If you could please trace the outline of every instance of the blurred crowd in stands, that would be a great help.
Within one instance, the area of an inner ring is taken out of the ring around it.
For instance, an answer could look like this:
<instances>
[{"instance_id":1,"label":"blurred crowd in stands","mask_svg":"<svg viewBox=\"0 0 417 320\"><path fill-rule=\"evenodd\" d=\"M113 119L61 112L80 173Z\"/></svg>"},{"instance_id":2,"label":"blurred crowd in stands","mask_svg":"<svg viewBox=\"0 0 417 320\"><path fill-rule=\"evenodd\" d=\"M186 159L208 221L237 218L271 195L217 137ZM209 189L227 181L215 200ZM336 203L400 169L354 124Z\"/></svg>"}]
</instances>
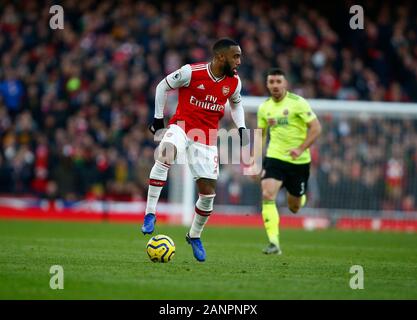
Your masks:
<instances>
[{"instance_id":1,"label":"blurred crowd in stands","mask_svg":"<svg viewBox=\"0 0 417 320\"><path fill-rule=\"evenodd\" d=\"M319 190L319 204L323 207L351 209L382 210L392 211L393 210L412 211L416 210L417 188L417 120L403 119L381 119L373 118L364 120L352 119L342 119L334 122L330 116L322 118L326 128L326 133L317 145L315 157L316 177Z\"/></svg>"},{"instance_id":2,"label":"blurred crowd in stands","mask_svg":"<svg viewBox=\"0 0 417 320\"><path fill-rule=\"evenodd\" d=\"M153 166L155 142L146 127L153 116L155 86L164 76L186 63L205 61L210 57L210 49L214 41L221 37L231 37L240 43L243 53L239 74L243 82L242 95L267 96L264 77L265 71L272 66L278 66L287 72L292 91L307 98L408 102L417 102L417 5L411 1L364 1L365 30L353 30L349 28L351 2L257 1L124 1L72 0L62 1L65 15L65 30L52 30L49 26L51 1L17 1L4 0L0 5L0 194L31 194L75 200L83 198L146 199L149 170ZM416 210L417 197L417 121L399 121L379 119L334 121L330 118L323 118L325 130L320 141L313 149L315 156L310 190L316 190L310 205L347 208ZM243 176L232 167L225 167L219 182L219 203L247 204L259 196L259 184ZM255 116L247 114L248 127L256 128ZM221 125L232 128L231 118L225 118ZM171 104L167 109L167 115L176 108ZM323 196L330 191L339 196ZM166 200L168 185L163 195Z\"/></svg>"}]
</instances>

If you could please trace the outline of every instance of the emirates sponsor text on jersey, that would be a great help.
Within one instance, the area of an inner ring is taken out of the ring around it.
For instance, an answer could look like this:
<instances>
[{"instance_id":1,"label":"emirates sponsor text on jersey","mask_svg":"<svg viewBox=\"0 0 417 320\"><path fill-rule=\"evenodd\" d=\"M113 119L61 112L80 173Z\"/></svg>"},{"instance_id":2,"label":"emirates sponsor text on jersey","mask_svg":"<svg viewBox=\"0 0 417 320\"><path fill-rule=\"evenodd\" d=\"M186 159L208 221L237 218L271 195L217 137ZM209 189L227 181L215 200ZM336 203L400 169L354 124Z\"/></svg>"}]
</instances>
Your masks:
<instances>
[{"instance_id":1,"label":"emirates sponsor text on jersey","mask_svg":"<svg viewBox=\"0 0 417 320\"><path fill-rule=\"evenodd\" d=\"M206 110L215 111L222 111L226 108L224 104L218 104L216 103L217 99L218 98L211 95L207 95L205 100L203 101L198 100L197 98L191 95L190 98L190 104Z\"/></svg>"}]
</instances>

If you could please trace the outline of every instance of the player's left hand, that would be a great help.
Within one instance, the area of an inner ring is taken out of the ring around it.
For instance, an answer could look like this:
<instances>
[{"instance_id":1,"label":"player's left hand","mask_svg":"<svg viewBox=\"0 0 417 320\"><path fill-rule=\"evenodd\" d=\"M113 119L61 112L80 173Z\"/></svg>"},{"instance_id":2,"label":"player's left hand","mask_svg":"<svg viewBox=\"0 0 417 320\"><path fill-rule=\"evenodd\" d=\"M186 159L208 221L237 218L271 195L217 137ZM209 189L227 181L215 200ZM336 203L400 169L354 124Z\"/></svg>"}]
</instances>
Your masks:
<instances>
[{"instance_id":1,"label":"player's left hand","mask_svg":"<svg viewBox=\"0 0 417 320\"><path fill-rule=\"evenodd\" d=\"M296 160L303 152L304 151L300 148L294 148L296 149L291 149L289 152L293 160Z\"/></svg>"},{"instance_id":2,"label":"player's left hand","mask_svg":"<svg viewBox=\"0 0 417 320\"><path fill-rule=\"evenodd\" d=\"M240 141L240 147L248 145L250 141L249 130L243 127L241 127L237 130L239 131Z\"/></svg>"}]
</instances>

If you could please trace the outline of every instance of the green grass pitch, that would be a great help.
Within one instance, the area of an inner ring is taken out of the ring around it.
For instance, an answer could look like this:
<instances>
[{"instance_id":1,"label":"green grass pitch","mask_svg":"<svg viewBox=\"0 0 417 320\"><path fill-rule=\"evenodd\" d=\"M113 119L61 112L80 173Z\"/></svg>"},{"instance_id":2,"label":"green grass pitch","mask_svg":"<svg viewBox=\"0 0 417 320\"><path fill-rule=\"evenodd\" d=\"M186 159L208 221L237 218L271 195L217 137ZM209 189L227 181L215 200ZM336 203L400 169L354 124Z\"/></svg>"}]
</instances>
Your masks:
<instances>
[{"instance_id":1,"label":"green grass pitch","mask_svg":"<svg viewBox=\"0 0 417 320\"><path fill-rule=\"evenodd\" d=\"M171 262L165 264L151 263L145 251L145 245L150 237L140 234L140 225L130 224L11 221L0 220L0 299L255 299L417 299L417 234L327 231L281 230L282 256L264 256L261 251L267 241L263 228L234 228L207 226L202 238L208 255L206 263L199 263L193 258L191 248L183 239L188 228L177 226L157 225L156 234L168 234L176 243L176 254ZM52 290L49 286L50 276L49 270L52 265L61 265L64 269L64 290ZM349 272L351 265L362 265L364 270L364 290L352 290L349 286L349 281L352 276Z\"/></svg>"}]
</instances>

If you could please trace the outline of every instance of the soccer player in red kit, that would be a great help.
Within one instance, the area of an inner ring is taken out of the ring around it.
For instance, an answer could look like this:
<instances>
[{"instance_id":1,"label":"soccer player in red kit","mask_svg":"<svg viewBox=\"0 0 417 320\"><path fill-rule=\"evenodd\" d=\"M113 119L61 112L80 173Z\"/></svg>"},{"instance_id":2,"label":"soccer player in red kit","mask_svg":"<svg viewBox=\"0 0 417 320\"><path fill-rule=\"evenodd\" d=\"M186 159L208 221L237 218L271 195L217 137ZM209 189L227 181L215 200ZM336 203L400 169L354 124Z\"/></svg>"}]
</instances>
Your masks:
<instances>
[{"instance_id":1,"label":"soccer player in red kit","mask_svg":"<svg viewBox=\"0 0 417 320\"><path fill-rule=\"evenodd\" d=\"M217 178L219 173L217 143L217 131L219 122L224 114L226 102L229 101L232 119L239 130L241 145L245 137L245 118L240 95L241 81L237 74L237 69L241 62L241 50L238 44L230 39L220 39L213 46L213 61L185 65L167 76L159 83L156 89L154 122L148 127L153 134L164 127L163 112L168 91L178 89L178 103L176 112L169 122L169 126L160 143L157 158L151 171L150 176L145 219L142 228L143 234L151 234L154 230L156 219L156 206L162 189L166 182L170 166L181 157L188 160L188 164L197 185L199 197L195 206L195 215L190 229L186 236L187 242L191 245L194 256L198 261L205 261L206 253L200 238L203 229L213 209L213 205Z\"/></svg>"}]
</instances>

